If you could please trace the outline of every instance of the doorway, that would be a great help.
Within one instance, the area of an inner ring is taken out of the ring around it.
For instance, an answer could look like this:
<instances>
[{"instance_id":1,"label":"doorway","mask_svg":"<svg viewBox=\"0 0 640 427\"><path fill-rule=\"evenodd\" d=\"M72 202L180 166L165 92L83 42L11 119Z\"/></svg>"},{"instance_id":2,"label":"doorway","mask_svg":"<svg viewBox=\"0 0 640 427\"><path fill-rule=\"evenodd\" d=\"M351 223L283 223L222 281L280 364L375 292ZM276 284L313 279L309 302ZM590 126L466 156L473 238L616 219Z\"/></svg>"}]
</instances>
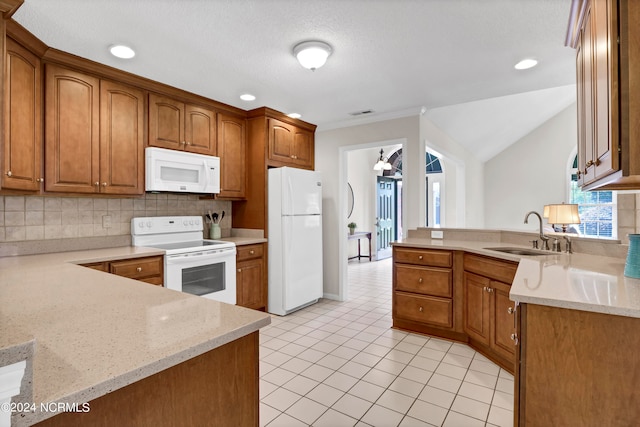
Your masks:
<instances>
[{"instance_id":1,"label":"doorway","mask_svg":"<svg viewBox=\"0 0 640 427\"><path fill-rule=\"evenodd\" d=\"M376 259L379 260L391 257L392 253L391 243L397 239L396 227L397 211L397 187L395 178L383 176L378 176L376 188L376 220L377 250Z\"/></svg>"}]
</instances>

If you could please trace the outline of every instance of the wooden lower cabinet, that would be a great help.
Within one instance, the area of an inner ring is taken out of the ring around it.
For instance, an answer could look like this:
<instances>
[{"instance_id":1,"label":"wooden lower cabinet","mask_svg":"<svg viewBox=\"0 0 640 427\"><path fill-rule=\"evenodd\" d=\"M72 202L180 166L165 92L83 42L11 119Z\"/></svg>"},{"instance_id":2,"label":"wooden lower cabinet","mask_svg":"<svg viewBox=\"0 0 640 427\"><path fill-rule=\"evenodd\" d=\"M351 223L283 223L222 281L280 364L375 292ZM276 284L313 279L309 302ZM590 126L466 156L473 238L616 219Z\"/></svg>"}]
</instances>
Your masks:
<instances>
[{"instance_id":1,"label":"wooden lower cabinet","mask_svg":"<svg viewBox=\"0 0 640 427\"><path fill-rule=\"evenodd\" d=\"M266 311L268 298L267 297L267 280L265 254L264 244L260 244L246 245L237 247L237 251L236 266L237 270L236 277L236 305L263 311Z\"/></svg>"},{"instance_id":2,"label":"wooden lower cabinet","mask_svg":"<svg viewBox=\"0 0 640 427\"><path fill-rule=\"evenodd\" d=\"M63 413L36 424L40 427L85 426L134 426L143 427L176 426L194 427L199 426L259 426L259 410L258 331L243 337L196 357L90 401L90 411L85 413Z\"/></svg>"},{"instance_id":3,"label":"wooden lower cabinet","mask_svg":"<svg viewBox=\"0 0 640 427\"><path fill-rule=\"evenodd\" d=\"M156 285L163 286L164 278L164 263L163 256L152 256L150 257L145 257L128 259L81 264L82 266L137 280Z\"/></svg>"},{"instance_id":4,"label":"wooden lower cabinet","mask_svg":"<svg viewBox=\"0 0 640 427\"><path fill-rule=\"evenodd\" d=\"M514 304L509 298L511 284L518 264L472 254L464 254L464 290L463 294L464 306L464 330L469 338L469 344L477 350L511 373L515 371L515 344L512 336L516 330L514 311Z\"/></svg>"},{"instance_id":5,"label":"wooden lower cabinet","mask_svg":"<svg viewBox=\"0 0 640 427\"><path fill-rule=\"evenodd\" d=\"M466 343L508 371L514 373L516 356L514 303L508 299L511 285L518 264L513 262L457 251L393 245L393 326L399 328L441 337Z\"/></svg>"},{"instance_id":6,"label":"wooden lower cabinet","mask_svg":"<svg viewBox=\"0 0 640 427\"><path fill-rule=\"evenodd\" d=\"M618 426L637 426L640 415L638 403L640 399L640 363L636 351L640 346L640 319L599 313L530 304L519 304L518 309L519 362L515 377L515 425L531 427L542 426L579 426L583 427Z\"/></svg>"}]
</instances>

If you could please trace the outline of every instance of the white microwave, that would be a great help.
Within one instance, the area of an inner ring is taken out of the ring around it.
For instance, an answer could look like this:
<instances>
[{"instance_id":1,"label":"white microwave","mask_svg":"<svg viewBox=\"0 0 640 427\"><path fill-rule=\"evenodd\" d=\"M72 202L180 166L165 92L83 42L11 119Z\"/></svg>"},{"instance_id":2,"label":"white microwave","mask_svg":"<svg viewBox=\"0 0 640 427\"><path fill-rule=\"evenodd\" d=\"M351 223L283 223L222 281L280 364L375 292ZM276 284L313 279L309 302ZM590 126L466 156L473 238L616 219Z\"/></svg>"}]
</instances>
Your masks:
<instances>
[{"instance_id":1,"label":"white microwave","mask_svg":"<svg viewBox=\"0 0 640 427\"><path fill-rule=\"evenodd\" d=\"M216 157L173 150L151 147L146 147L145 152L145 160L146 174L145 187L146 191L155 191L178 192L211 194L220 192L220 158Z\"/></svg>"}]
</instances>

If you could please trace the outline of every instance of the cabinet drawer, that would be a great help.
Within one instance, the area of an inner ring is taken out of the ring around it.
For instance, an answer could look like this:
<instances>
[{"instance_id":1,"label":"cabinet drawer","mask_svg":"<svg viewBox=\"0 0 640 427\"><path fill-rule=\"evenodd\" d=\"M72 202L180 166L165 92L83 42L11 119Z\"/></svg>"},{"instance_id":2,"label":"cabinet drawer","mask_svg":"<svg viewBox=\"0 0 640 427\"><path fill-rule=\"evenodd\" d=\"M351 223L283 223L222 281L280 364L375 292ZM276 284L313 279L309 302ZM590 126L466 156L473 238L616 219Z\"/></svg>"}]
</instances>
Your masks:
<instances>
[{"instance_id":1,"label":"cabinet drawer","mask_svg":"<svg viewBox=\"0 0 640 427\"><path fill-rule=\"evenodd\" d=\"M263 248L263 244L254 244L256 245L251 245L237 246L237 262L255 258L259 258L263 256L264 249Z\"/></svg>"},{"instance_id":2,"label":"cabinet drawer","mask_svg":"<svg viewBox=\"0 0 640 427\"><path fill-rule=\"evenodd\" d=\"M517 263L516 263L464 253L464 270L474 273L496 280L509 284L512 284L517 268Z\"/></svg>"},{"instance_id":3,"label":"cabinet drawer","mask_svg":"<svg viewBox=\"0 0 640 427\"><path fill-rule=\"evenodd\" d=\"M449 251L434 250L414 249L394 247L394 262L419 265L439 267L452 267L452 253Z\"/></svg>"},{"instance_id":4,"label":"cabinet drawer","mask_svg":"<svg viewBox=\"0 0 640 427\"><path fill-rule=\"evenodd\" d=\"M395 265L396 290L399 290L443 297L452 297L452 271L449 269L443 269L424 267L417 267L402 265Z\"/></svg>"},{"instance_id":5,"label":"cabinet drawer","mask_svg":"<svg viewBox=\"0 0 640 427\"><path fill-rule=\"evenodd\" d=\"M163 277L160 275L156 275L158 276L153 276L139 279L140 281L159 286L163 286Z\"/></svg>"},{"instance_id":6,"label":"cabinet drawer","mask_svg":"<svg viewBox=\"0 0 640 427\"><path fill-rule=\"evenodd\" d=\"M394 304L394 317L396 317L408 320L446 327L453 327L452 316L452 300L443 298L412 295L400 292L396 292Z\"/></svg>"},{"instance_id":7,"label":"cabinet drawer","mask_svg":"<svg viewBox=\"0 0 640 427\"><path fill-rule=\"evenodd\" d=\"M154 276L158 276L162 277L163 267L163 257L160 256L156 257L150 257L124 260L122 261L112 261L110 264L110 273L130 278L137 279Z\"/></svg>"},{"instance_id":8,"label":"cabinet drawer","mask_svg":"<svg viewBox=\"0 0 640 427\"><path fill-rule=\"evenodd\" d=\"M108 263L104 262L94 262L96 263L92 263L80 264L81 266L101 271L106 272L108 272Z\"/></svg>"}]
</instances>

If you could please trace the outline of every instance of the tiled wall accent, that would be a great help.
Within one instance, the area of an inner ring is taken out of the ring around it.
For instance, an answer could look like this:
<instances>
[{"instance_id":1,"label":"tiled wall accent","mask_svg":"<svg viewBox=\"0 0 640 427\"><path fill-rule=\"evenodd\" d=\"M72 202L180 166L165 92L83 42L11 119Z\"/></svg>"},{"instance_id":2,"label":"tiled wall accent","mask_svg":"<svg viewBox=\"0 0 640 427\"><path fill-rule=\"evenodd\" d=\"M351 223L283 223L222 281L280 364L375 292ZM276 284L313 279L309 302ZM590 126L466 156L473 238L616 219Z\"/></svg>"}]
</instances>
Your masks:
<instances>
[{"instance_id":1,"label":"tiled wall accent","mask_svg":"<svg viewBox=\"0 0 640 427\"><path fill-rule=\"evenodd\" d=\"M231 227L231 201L200 200L197 195L163 194L147 194L134 198L65 197L39 196L0 196L0 242L10 242L105 236L130 235L130 222L133 217L148 216L183 215L202 215L209 210L220 213L224 210L226 214L221 224L223 235L229 235ZM104 216L110 216L111 228L103 227Z\"/></svg>"},{"instance_id":2,"label":"tiled wall accent","mask_svg":"<svg viewBox=\"0 0 640 427\"><path fill-rule=\"evenodd\" d=\"M618 213L617 219L618 223L618 239L624 244L629 244L628 234L639 233L640 231L640 205L640 193L618 193L617 197Z\"/></svg>"}]
</instances>

